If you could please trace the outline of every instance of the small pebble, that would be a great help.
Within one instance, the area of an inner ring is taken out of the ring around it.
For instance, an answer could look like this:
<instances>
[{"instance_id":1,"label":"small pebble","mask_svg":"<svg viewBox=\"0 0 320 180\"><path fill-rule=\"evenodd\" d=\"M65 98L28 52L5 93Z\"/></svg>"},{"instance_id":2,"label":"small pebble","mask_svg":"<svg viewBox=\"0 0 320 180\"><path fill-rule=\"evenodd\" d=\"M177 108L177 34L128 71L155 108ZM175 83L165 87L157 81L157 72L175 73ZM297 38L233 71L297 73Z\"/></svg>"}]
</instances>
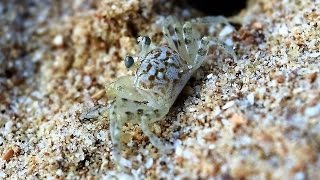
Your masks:
<instances>
[{"instance_id":1,"label":"small pebble","mask_svg":"<svg viewBox=\"0 0 320 180\"><path fill-rule=\"evenodd\" d=\"M247 99L251 106L252 105L254 104L254 95L255 94L251 93L247 95Z\"/></svg>"},{"instance_id":2,"label":"small pebble","mask_svg":"<svg viewBox=\"0 0 320 180\"><path fill-rule=\"evenodd\" d=\"M59 47L63 45L63 36L61 35L56 35L53 40L52 42L54 46Z\"/></svg>"},{"instance_id":3,"label":"small pebble","mask_svg":"<svg viewBox=\"0 0 320 180\"><path fill-rule=\"evenodd\" d=\"M9 149L5 154L3 157L3 160L8 161L13 157L14 153L13 149Z\"/></svg>"}]
</instances>

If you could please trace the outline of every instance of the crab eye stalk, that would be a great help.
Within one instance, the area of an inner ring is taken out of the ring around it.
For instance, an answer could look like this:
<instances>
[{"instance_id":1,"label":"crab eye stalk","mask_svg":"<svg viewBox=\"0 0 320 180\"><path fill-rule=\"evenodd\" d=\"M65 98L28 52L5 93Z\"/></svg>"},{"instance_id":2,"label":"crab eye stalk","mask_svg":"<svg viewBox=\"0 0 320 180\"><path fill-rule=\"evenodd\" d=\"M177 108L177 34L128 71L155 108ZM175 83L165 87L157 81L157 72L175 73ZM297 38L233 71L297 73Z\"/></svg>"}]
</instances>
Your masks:
<instances>
[{"instance_id":1,"label":"crab eye stalk","mask_svg":"<svg viewBox=\"0 0 320 180\"><path fill-rule=\"evenodd\" d=\"M142 40L143 40L144 44L149 46L151 44L151 40L148 36L144 36Z\"/></svg>"},{"instance_id":2,"label":"crab eye stalk","mask_svg":"<svg viewBox=\"0 0 320 180\"><path fill-rule=\"evenodd\" d=\"M128 69L129 68L134 64L134 60L132 56L127 56L124 61L125 61L125 65Z\"/></svg>"}]
</instances>

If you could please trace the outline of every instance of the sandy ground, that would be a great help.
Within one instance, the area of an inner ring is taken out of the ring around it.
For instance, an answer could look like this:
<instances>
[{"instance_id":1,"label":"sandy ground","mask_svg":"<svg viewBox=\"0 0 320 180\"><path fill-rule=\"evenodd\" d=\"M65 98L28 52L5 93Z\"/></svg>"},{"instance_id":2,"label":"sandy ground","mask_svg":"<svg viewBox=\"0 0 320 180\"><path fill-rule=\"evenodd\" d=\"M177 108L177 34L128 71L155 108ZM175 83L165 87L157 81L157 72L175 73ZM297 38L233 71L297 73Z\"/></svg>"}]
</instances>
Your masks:
<instances>
[{"instance_id":1,"label":"sandy ground","mask_svg":"<svg viewBox=\"0 0 320 180\"><path fill-rule=\"evenodd\" d=\"M126 148L122 154L133 161L133 168L127 171L118 170L111 158L112 143L109 136L109 119L105 118L90 122L80 122L79 115L94 104L105 104L108 100L105 94L105 86L120 76L129 74L122 61L127 54L134 54L139 50L135 39L140 35L149 35L157 45L165 43L159 22L169 14L182 20L202 15L193 9L181 7L166 1L139 0L123 1L114 0L92 1L58 1L54 2L39 0L21 2L5 0L0 5L0 155L0 178L20 179L51 178L61 179L90 178L146 178L150 179L167 178L205 178L214 177L218 179L319 179L320 159L320 82L319 74L320 64L320 4L318 0L312 1L262 0L252 1L249 6L234 17L236 31L230 36L229 41L235 48L238 59L232 60L219 51L213 51L201 69L192 77L166 118L152 127L156 134L163 139L175 143L176 147L172 153L163 154L153 147L138 125L129 124L124 127Z\"/></svg>"}]
</instances>

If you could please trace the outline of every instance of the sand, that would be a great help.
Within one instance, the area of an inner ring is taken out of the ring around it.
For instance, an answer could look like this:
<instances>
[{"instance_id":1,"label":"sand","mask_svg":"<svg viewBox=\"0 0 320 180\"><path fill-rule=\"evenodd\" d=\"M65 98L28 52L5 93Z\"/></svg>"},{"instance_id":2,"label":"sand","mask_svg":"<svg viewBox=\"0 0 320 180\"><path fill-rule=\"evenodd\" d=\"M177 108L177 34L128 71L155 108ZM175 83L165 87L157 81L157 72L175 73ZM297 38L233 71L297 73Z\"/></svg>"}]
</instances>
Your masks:
<instances>
[{"instance_id":1,"label":"sand","mask_svg":"<svg viewBox=\"0 0 320 180\"><path fill-rule=\"evenodd\" d=\"M204 15L191 8L186 8L169 1L136 0L124 1L113 0L93 1L48 1L37 0L24 2L6 1L0 3L0 153L0 178L5 179L43 178L66 179L133 178L144 179L201 178L234 179L320 179L318 171L320 167L320 80L319 76L320 62L320 1L259 0L250 2L248 6L232 18L236 29L227 40L235 49L238 59L234 60L223 55L223 51L213 50L202 67L194 74L165 119L152 127L155 133L164 140L174 143L176 148L171 153L162 153L151 144L138 125L127 124L124 128L125 134L123 155L133 161L133 168L128 170L119 170L111 158L112 143L109 134L109 121L107 117L88 122L80 122L79 115L95 104L105 104L108 100L105 93L105 86L119 77L131 73L124 67L123 58L128 54L134 54L139 51L135 39L140 35L149 35L156 44L165 44L161 31L161 22L166 16L171 15L183 21Z\"/></svg>"}]
</instances>

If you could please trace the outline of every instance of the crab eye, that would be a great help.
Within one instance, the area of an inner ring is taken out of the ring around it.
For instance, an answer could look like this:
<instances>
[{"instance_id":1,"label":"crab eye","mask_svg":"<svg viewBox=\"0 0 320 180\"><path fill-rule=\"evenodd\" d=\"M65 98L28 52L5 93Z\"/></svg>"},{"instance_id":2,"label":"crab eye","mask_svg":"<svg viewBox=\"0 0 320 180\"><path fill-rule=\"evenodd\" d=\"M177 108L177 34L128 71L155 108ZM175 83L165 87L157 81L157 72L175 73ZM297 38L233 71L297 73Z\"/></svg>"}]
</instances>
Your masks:
<instances>
[{"instance_id":1,"label":"crab eye","mask_svg":"<svg viewBox=\"0 0 320 180\"><path fill-rule=\"evenodd\" d=\"M148 36L144 36L142 40L143 40L144 44L149 45L151 44L151 40Z\"/></svg>"},{"instance_id":2,"label":"crab eye","mask_svg":"<svg viewBox=\"0 0 320 180\"><path fill-rule=\"evenodd\" d=\"M129 56L128 55L125 59L125 65L128 69L129 68L134 64L134 60L133 57Z\"/></svg>"}]
</instances>

